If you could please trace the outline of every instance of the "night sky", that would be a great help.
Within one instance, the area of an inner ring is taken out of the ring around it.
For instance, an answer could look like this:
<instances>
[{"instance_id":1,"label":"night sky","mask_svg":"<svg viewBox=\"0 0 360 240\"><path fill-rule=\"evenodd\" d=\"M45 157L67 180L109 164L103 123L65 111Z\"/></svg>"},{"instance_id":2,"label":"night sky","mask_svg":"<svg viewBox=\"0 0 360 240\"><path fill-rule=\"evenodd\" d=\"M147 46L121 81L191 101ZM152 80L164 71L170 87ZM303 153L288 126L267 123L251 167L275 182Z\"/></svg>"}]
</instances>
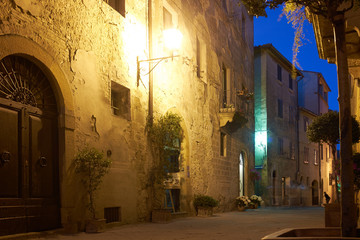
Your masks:
<instances>
[{"instance_id":1,"label":"night sky","mask_svg":"<svg viewBox=\"0 0 360 240\"><path fill-rule=\"evenodd\" d=\"M294 35L294 31L290 23L289 25L285 16L283 16L279 22L279 17L281 13L281 8L274 10L267 10L268 18L262 17L254 18L254 45L256 46L270 43L292 63L292 50ZM329 108L333 110L338 110L338 104L337 100L338 94L337 87L336 64L330 64L325 60L320 59L318 53L313 28L311 24L306 20L304 32L306 40L304 41L304 45L300 47L300 51L298 55L298 60L302 70L319 72L322 73L331 90L329 94Z\"/></svg>"}]
</instances>

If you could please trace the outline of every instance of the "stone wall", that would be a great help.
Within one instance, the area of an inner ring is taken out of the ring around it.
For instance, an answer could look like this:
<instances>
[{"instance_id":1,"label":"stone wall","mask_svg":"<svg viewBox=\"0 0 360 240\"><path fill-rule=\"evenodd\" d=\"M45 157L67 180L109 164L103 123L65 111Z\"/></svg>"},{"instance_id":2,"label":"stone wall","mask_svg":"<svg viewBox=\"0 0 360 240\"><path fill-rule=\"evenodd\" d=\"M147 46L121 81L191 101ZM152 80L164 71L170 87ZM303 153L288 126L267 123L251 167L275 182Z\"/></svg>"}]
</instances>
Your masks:
<instances>
[{"instance_id":1,"label":"stone wall","mask_svg":"<svg viewBox=\"0 0 360 240\"><path fill-rule=\"evenodd\" d=\"M52 81L60 108L60 181L61 215L63 225L70 221L82 223L85 218L86 198L72 167L72 160L77 151L88 145L98 147L112 159L111 171L105 178L97 198L97 217L103 217L103 208L121 206L121 222L126 223L148 220L150 215L148 180L148 172L152 162L145 132L146 118L148 114L149 82L146 63L142 63L141 81L138 87L136 78L137 72L136 59L148 59L147 1L126 1L126 17L121 15L102 0L72 1L29 0L19 1L0 2L0 39L11 35L20 41L14 43L14 53L23 54L34 45L42 51L31 52L29 58L41 63L41 52L50 56L44 66L44 70ZM181 151L181 211L193 211L192 200L193 194L208 194L222 201L219 210L231 210L234 198L238 195L239 155L242 150L247 154L246 171L253 166L253 129L252 104L248 113L249 124L228 138L229 154L225 157L219 157L220 126L219 121L220 97L222 93L221 67L224 62L231 70L231 87L239 89L244 84L251 92L253 88L253 23L243 6L238 6L235 1L227 1L228 6L223 6L221 1L190 1L170 0L165 5L175 11L179 29L184 35L179 57L161 63L153 70L154 92L154 114L155 118L169 111L176 112L182 117L185 136ZM111 106L111 86L115 82L130 90L130 119L114 115ZM153 6L153 57L162 57L170 53L163 47L161 32L163 28L162 18L163 0L155 0ZM200 79L196 74L196 36L200 39L206 53L204 73ZM250 195L254 189L248 180L245 191ZM246 20L246 34L242 36L242 19ZM6 56L10 47L4 46L0 58Z\"/></svg>"}]
</instances>

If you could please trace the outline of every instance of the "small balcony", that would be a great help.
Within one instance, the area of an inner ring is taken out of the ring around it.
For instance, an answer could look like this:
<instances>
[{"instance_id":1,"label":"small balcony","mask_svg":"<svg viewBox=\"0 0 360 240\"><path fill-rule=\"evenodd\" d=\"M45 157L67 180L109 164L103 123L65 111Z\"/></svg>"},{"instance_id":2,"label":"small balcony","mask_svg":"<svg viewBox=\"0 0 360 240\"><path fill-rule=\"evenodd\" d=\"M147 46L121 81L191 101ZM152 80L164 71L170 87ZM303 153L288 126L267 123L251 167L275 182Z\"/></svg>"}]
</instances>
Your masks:
<instances>
[{"instance_id":1,"label":"small balcony","mask_svg":"<svg viewBox=\"0 0 360 240\"><path fill-rule=\"evenodd\" d=\"M229 91L225 92L224 91L223 99L223 103L221 107L220 108L219 114L220 118L220 127L224 127L229 123L233 122L235 113L237 113L237 119L235 120L239 120L239 117L243 119L240 119L241 123L243 123L246 118L245 116L248 114L249 103L253 96L254 95L250 93L249 94L247 90L237 90L230 94Z\"/></svg>"}]
</instances>

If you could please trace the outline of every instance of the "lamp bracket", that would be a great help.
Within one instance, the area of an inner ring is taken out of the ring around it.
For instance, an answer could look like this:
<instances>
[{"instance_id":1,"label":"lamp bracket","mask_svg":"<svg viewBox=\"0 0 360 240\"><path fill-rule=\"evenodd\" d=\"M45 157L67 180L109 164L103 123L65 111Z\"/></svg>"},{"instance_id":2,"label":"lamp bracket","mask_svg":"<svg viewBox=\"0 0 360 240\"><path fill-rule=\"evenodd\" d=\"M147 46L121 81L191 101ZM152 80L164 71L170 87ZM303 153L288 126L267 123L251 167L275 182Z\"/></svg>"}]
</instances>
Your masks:
<instances>
[{"instance_id":1,"label":"lamp bracket","mask_svg":"<svg viewBox=\"0 0 360 240\"><path fill-rule=\"evenodd\" d=\"M139 60L139 57L137 57L137 86L139 86L139 83L141 79L140 75L140 71L141 69L140 64L144 62L155 63L155 65L145 74L143 75L149 75L163 60L172 59L175 57L179 57L181 55L171 55L171 56L156 58L151 59Z\"/></svg>"}]
</instances>

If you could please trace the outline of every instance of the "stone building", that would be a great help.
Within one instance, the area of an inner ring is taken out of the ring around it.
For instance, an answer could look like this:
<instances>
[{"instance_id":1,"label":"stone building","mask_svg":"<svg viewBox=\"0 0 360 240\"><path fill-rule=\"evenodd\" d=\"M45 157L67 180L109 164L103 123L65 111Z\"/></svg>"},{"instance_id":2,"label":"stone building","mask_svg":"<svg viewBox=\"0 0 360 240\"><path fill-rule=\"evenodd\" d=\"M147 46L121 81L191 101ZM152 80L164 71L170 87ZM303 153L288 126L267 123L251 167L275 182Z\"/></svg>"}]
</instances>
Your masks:
<instances>
[{"instance_id":1,"label":"stone building","mask_svg":"<svg viewBox=\"0 0 360 240\"><path fill-rule=\"evenodd\" d=\"M209 1L169 0L138 1L122 0L52 1L48 0L0 1L0 112L0 150L2 154L0 169L0 181L9 183L0 187L0 218L0 235L65 227L82 231L86 217L87 199L79 178L74 172L73 159L77 152L87 146L93 146L104 152L112 161L110 172L105 177L96 200L96 216L123 223L130 223L149 220L152 209L148 178L152 163L151 151L145 132L147 117L152 115L156 119L169 111L181 116L184 138L178 150L178 184L170 191L176 206L173 211L194 214L193 197L197 194L208 194L221 202L217 211L232 210L235 197L241 194L251 195L255 188L247 176L254 167L253 134L254 130L253 103L249 97L253 91L253 21L243 6L239 6L235 0L213 0ZM181 48L176 52L171 52L164 45L163 30L176 27L183 35ZM248 122L242 128L236 129L228 127L236 111ZM159 59L149 64L148 59Z\"/></svg>"},{"instance_id":2,"label":"stone building","mask_svg":"<svg viewBox=\"0 0 360 240\"><path fill-rule=\"evenodd\" d=\"M320 72L302 71L301 72L303 76L298 82L298 86L299 126L299 164L300 204L308 206L313 205L319 205L322 201L323 192L327 192L331 197L333 199L335 199L332 180L329 183L329 176L332 172L332 161L331 150L328 144L310 143L306 135L307 127L311 124L314 118L328 112L328 92L331 91L324 78Z\"/></svg>"},{"instance_id":3,"label":"stone building","mask_svg":"<svg viewBox=\"0 0 360 240\"><path fill-rule=\"evenodd\" d=\"M298 204L297 190L293 187L296 185L298 168L297 119L297 76L302 75L297 70L296 77L292 76L293 66L289 61L270 44L254 47L255 103L255 166L258 172L261 173L261 180L256 183L256 192L262 196L266 204L275 205L291 205Z\"/></svg>"}]
</instances>

